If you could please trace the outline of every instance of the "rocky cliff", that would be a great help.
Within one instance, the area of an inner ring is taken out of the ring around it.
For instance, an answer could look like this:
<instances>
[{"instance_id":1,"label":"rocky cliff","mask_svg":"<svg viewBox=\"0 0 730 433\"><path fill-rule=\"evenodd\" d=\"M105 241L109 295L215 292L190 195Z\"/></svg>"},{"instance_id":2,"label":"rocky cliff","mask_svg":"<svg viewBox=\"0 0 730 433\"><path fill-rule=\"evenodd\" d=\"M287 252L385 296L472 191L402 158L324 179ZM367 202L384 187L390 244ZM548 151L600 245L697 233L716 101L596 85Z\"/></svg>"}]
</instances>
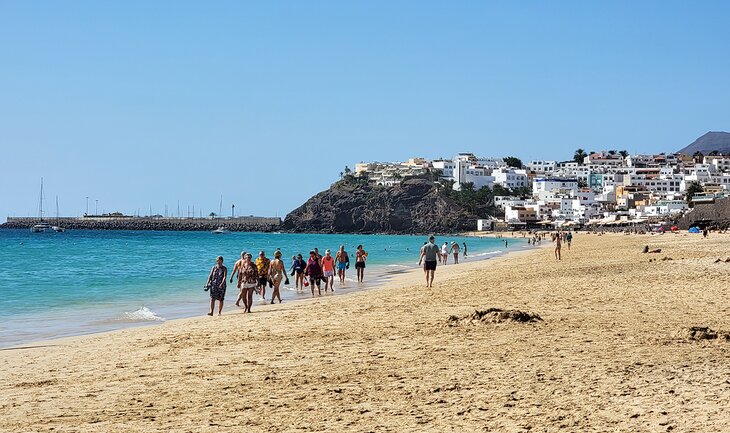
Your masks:
<instances>
[{"instance_id":1,"label":"rocky cliff","mask_svg":"<svg viewBox=\"0 0 730 433\"><path fill-rule=\"evenodd\" d=\"M438 191L433 182L423 179L409 179L394 187L382 187L338 182L329 189L316 195L286 216L282 226L283 230L299 232L344 233L404 233L421 234L465 231L475 229L477 217L453 200Z\"/></svg>"}]
</instances>

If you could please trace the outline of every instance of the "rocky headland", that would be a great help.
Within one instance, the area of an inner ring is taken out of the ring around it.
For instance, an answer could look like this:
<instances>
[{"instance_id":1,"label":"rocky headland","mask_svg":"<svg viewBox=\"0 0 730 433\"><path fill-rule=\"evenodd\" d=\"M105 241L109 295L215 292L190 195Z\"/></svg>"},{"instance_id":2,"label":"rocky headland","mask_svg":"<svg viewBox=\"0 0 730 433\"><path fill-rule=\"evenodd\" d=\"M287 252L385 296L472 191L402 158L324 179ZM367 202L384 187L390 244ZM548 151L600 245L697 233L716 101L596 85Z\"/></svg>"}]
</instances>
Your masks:
<instances>
[{"instance_id":1,"label":"rocky headland","mask_svg":"<svg viewBox=\"0 0 730 433\"><path fill-rule=\"evenodd\" d=\"M475 229L478 216L462 204L450 197L433 181L420 178L410 178L395 186L388 187L360 184L344 181L337 182L328 189L312 197L301 206L287 215L282 225L282 230L296 232L345 233L388 233L419 234L437 232L455 232Z\"/></svg>"}]
</instances>

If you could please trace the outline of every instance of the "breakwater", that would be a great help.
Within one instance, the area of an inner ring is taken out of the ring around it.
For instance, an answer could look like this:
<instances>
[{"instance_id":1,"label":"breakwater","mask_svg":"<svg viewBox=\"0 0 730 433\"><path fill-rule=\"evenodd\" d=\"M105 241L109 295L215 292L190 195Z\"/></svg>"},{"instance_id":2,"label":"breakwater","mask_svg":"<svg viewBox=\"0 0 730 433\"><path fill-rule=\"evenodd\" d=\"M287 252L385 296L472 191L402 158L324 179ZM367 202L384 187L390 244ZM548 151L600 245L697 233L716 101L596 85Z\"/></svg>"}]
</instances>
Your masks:
<instances>
[{"instance_id":1,"label":"breakwater","mask_svg":"<svg viewBox=\"0 0 730 433\"><path fill-rule=\"evenodd\" d=\"M264 232L271 232L280 230L281 219L274 217L240 217L218 218L173 218L118 216L86 216L82 217L66 217L46 219L45 222L68 229L109 230L148 230L171 231L211 231L223 226L228 231L247 232L253 231ZM28 229L41 221L38 217L8 217L6 223L0 225L0 228Z\"/></svg>"}]
</instances>

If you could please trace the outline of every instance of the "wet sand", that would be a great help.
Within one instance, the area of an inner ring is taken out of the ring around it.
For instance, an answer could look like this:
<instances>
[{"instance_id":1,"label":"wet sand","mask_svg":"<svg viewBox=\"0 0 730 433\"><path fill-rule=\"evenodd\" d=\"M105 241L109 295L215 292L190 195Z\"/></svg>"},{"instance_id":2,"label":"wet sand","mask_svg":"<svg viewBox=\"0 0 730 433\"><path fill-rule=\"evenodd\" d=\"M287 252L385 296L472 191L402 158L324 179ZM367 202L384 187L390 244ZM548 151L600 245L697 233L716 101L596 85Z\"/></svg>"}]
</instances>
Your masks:
<instances>
[{"instance_id":1,"label":"wet sand","mask_svg":"<svg viewBox=\"0 0 730 433\"><path fill-rule=\"evenodd\" d=\"M394 277L386 287L310 301L255 308L255 313L175 320L156 327L129 329L0 351L0 431L87 432L340 431L590 431L654 431L709 432L730 431L730 342L722 332L730 331L730 263L714 261L730 257L730 236L639 236L578 234L560 262L555 260L549 247L471 263L439 267L434 289L425 289L419 269ZM474 310L513 309L539 315L542 320L519 322L492 313L483 320L469 320ZM686 330L694 325L718 331L718 338L700 341L701 333ZM645 244L664 250L659 254L641 254Z\"/></svg>"}]
</instances>

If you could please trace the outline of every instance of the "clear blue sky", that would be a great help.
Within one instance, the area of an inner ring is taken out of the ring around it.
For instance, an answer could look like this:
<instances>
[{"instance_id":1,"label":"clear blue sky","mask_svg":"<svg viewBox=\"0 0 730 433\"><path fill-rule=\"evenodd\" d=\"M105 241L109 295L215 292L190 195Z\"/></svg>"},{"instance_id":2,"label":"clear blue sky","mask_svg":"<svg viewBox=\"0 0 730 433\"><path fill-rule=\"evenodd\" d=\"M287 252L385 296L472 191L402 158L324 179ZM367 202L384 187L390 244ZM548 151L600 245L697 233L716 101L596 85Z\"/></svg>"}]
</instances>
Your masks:
<instances>
[{"instance_id":1,"label":"clear blue sky","mask_svg":"<svg viewBox=\"0 0 730 433\"><path fill-rule=\"evenodd\" d=\"M221 193L227 213L235 202L237 213L282 216L337 179L342 168L361 160L402 160L412 156L439 157L466 150L487 156L558 159L570 158L574 150L624 149L634 152L676 151L709 130L730 130L730 25L730 2L643 1L567 2L294 1L290 2L74 1L0 1L0 221L8 215L36 214L39 178L45 177L48 209L55 214L54 196L59 195L62 214L77 215L85 211L85 197L99 201L99 211L163 212L165 204L202 207L206 213L217 210Z\"/></svg>"}]
</instances>

